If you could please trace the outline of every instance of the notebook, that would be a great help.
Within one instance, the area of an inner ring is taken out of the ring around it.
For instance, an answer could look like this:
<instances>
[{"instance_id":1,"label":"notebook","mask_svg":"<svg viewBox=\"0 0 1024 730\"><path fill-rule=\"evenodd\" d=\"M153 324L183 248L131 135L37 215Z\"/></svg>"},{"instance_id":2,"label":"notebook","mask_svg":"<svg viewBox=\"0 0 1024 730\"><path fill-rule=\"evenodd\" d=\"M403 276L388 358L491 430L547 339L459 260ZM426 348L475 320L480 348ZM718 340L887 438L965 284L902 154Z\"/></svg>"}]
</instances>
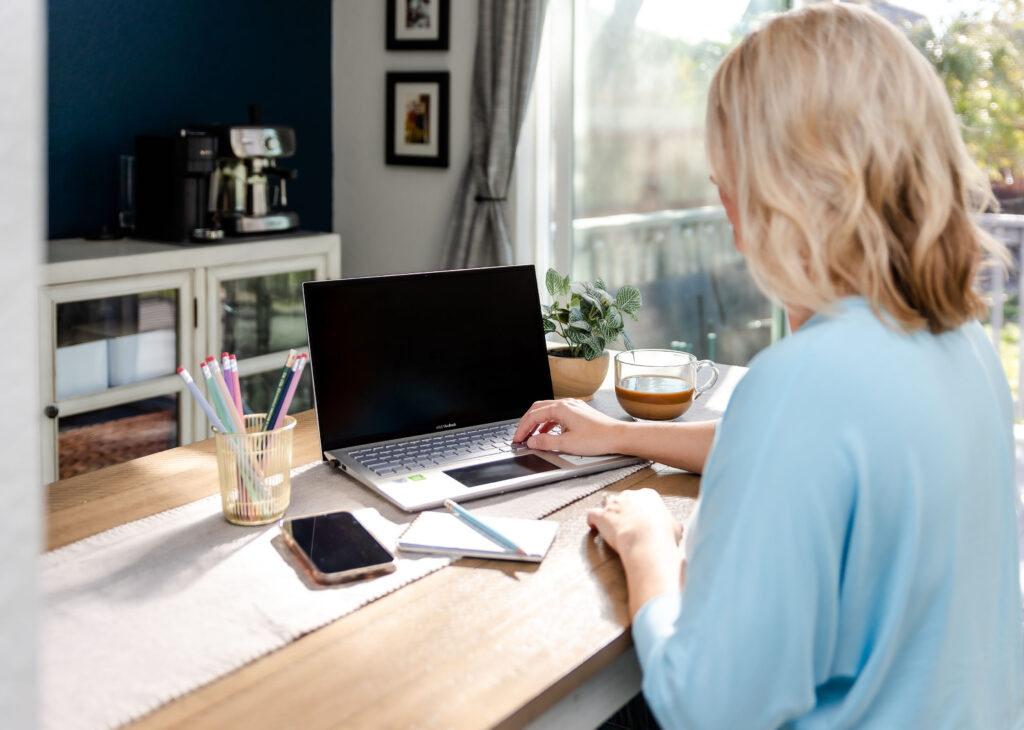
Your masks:
<instances>
[{"instance_id":1,"label":"notebook","mask_svg":"<svg viewBox=\"0 0 1024 730\"><path fill-rule=\"evenodd\" d=\"M477 517L512 540L526 551L526 556L508 550L478 532L451 513L435 512L422 512L409 526L398 541L398 548L413 552L438 553L474 557L540 562L549 550L560 524L556 521L490 517Z\"/></svg>"},{"instance_id":2,"label":"notebook","mask_svg":"<svg viewBox=\"0 0 1024 730\"><path fill-rule=\"evenodd\" d=\"M459 502L640 462L637 458L618 455L579 457L533 450L515 450L510 442L519 419L535 401L553 398L534 266L508 266L303 283L303 292L315 407L323 456L404 510L415 511L436 507L449 498Z\"/></svg>"}]
</instances>

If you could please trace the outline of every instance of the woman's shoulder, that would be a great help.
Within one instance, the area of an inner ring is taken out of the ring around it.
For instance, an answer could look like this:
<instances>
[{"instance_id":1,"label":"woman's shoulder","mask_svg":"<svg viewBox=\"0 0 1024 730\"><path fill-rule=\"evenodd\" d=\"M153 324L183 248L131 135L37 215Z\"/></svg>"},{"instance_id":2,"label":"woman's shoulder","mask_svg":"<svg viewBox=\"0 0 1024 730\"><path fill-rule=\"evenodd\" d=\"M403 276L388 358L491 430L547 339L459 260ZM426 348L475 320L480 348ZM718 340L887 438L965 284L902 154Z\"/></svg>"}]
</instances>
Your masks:
<instances>
[{"instance_id":1,"label":"woman's shoulder","mask_svg":"<svg viewBox=\"0 0 1024 730\"><path fill-rule=\"evenodd\" d=\"M860 410L873 410L894 398L934 354L933 348L925 342L930 335L913 335L902 332L881 320L862 298L840 300L830 311L817 313L795 332L785 337L760 353L751 361L748 372L735 391L737 406L756 409L784 410L791 420L807 421L809 412L834 419L839 412L853 418Z\"/></svg>"},{"instance_id":2,"label":"woman's shoulder","mask_svg":"<svg viewBox=\"0 0 1024 730\"><path fill-rule=\"evenodd\" d=\"M857 366L873 359L873 351L886 336L885 326L876 319L862 299L850 299L839 303L832 311L815 314L795 332L783 338L755 356L749 366L748 376L755 380L768 379L780 382L801 375L820 373L827 377L831 374L845 373L852 375L864 369Z\"/></svg>"}]
</instances>

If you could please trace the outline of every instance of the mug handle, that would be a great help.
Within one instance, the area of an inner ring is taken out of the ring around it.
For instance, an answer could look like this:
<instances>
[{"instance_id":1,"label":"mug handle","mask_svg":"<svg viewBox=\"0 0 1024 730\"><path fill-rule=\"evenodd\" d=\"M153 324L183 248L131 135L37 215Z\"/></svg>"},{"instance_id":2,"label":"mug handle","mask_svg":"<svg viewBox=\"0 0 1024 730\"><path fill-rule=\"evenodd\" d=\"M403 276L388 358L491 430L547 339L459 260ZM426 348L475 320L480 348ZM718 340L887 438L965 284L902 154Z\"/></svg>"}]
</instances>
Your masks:
<instances>
[{"instance_id":1,"label":"mug handle","mask_svg":"<svg viewBox=\"0 0 1024 730\"><path fill-rule=\"evenodd\" d=\"M714 386L718 379L719 375L719 370L711 360L701 360L695 363L696 368L694 377L696 381L702 368L711 367L711 379L701 387L695 387L694 394L694 400L709 389Z\"/></svg>"}]
</instances>

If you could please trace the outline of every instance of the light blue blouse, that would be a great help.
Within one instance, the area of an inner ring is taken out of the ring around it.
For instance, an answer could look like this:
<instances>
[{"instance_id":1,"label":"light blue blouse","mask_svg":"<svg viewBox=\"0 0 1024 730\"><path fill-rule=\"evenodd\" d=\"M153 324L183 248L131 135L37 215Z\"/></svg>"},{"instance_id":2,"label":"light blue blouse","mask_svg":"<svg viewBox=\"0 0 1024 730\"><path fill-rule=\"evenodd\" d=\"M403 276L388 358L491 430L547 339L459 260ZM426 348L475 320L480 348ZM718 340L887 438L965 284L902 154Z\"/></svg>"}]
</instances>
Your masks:
<instances>
[{"instance_id":1,"label":"light blue blouse","mask_svg":"<svg viewBox=\"0 0 1024 730\"><path fill-rule=\"evenodd\" d=\"M759 355L735 391L719 426L703 477L698 518L692 528L684 591L651 599L638 611L633 627L647 701L663 728L1009 728L1024 725L1024 657L1014 492L1013 415L1008 384L993 347L975 321L943 335L898 333L878 320L862 298L850 298L828 316L817 314L794 334Z\"/></svg>"}]
</instances>

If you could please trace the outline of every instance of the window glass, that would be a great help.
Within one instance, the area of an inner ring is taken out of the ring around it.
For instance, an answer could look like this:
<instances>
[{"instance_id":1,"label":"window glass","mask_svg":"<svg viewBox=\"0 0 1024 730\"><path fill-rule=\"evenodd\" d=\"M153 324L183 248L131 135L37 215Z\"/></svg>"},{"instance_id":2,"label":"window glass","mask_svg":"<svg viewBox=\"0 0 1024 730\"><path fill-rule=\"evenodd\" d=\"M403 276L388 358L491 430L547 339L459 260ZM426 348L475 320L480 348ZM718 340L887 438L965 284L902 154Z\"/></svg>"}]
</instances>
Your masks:
<instances>
[{"instance_id":1,"label":"window glass","mask_svg":"<svg viewBox=\"0 0 1024 730\"><path fill-rule=\"evenodd\" d=\"M755 286L733 244L731 229L711 182L704 146L704 118L708 83L722 57L747 32L787 4L782 0L723 0L696 6L676 0L575 0L573 99L573 217L572 276L576 279L602 278L613 289L627 283L637 285L645 298L639 321L626 326L638 347L673 347L732 364L744 364L772 340L772 306Z\"/></svg>"}]
</instances>

